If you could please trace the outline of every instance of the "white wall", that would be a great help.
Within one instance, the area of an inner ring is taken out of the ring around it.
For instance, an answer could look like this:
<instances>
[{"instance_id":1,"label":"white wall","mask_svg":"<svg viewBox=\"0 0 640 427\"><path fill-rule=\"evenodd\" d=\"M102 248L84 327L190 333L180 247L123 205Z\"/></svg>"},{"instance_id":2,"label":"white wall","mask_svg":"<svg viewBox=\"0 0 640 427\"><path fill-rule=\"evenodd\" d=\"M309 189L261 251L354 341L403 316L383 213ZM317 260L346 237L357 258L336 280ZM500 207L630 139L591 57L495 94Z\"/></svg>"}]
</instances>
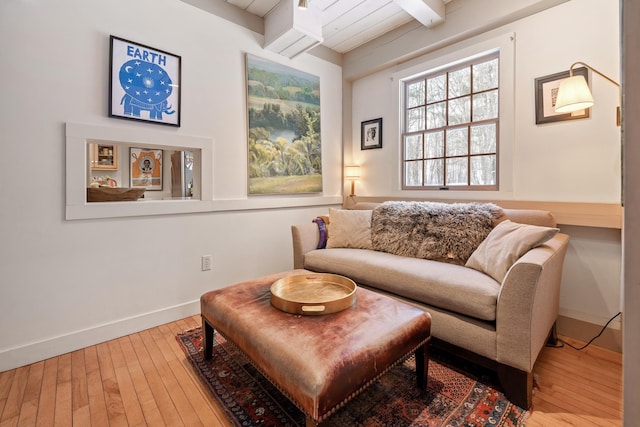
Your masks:
<instances>
[{"instance_id":1,"label":"white wall","mask_svg":"<svg viewBox=\"0 0 640 427\"><path fill-rule=\"evenodd\" d=\"M293 61L261 50L262 36L177 0L98 1L94 0L60 0L53 2L11 0L0 2L0 75L3 85L0 107L0 201L0 371L199 312L198 297L207 290L266 273L288 269L292 266L290 226L327 212L327 201L341 196L341 130L342 88L340 67L304 53ZM68 122L202 137L214 140L213 201L233 201L234 211L228 211L91 220L65 221L65 126ZM324 186L323 197L298 197L297 207L281 208L292 204L290 196L247 198L246 158L245 51L320 76ZM182 127L176 128L107 118L109 50L109 34L182 56ZM213 254L213 271L200 272L200 256Z\"/></svg>"},{"instance_id":2,"label":"white wall","mask_svg":"<svg viewBox=\"0 0 640 427\"><path fill-rule=\"evenodd\" d=\"M359 196L469 199L619 203L621 185L620 154L620 128L615 125L615 108L619 103L617 88L599 76L592 74L590 80L596 104L592 109L591 118L540 125L535 124L534 79L565 70L575 61L586 62L619 81L619 10L617 0L573 0L467 40L353 81L352 138L345 143L345 162L361 165L362 179L356 184ZM469 49L508 34L514 34L514 83L500 88L514 97L514 109L501 113L501 126L514 126L511 131L501 135L501 191L476 193L471 192L401 191L399 162L401 149L398 134L398 76L412 72L418 64L432 64L458 50ZM561 314L602 325L620 309L620 278L621 254L620 231L561 226L572 238L566 261L561 298ZM360 121L383 117L383 149L360 151Z\"/></svg>"}]
</instances>

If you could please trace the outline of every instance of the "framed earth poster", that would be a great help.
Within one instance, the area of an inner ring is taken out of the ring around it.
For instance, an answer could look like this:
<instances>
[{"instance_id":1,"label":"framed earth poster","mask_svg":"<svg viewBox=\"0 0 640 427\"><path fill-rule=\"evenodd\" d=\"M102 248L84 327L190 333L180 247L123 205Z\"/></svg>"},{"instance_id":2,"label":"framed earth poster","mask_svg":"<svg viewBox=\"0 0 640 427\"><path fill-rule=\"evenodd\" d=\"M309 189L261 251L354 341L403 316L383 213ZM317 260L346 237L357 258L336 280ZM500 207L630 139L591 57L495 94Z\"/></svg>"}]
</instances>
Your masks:
<instances>
[{"instance_id":1,"label":"framed earth poster","mask_svg":"<svg viewBox=\"0 0 640 427\"><path fill-rule=\"evenodd\" d=\"M164 51L116 37L111 35L110 42L109 115L111 117L149 122L180 127L181 57Z\"/></svg>"},{"instance_id":2,"label":"framed earth poster","mask_svg":"<svg viewBox=\"0 0 640 427\"><path fill-rule=\"evenodd\" d=\"M247 78L248 144L248 191L249 195L313 193L322 192L322 169L320 127L320 86L319 77L261 58L246 54Z\"/></svg>"}]
</instances>

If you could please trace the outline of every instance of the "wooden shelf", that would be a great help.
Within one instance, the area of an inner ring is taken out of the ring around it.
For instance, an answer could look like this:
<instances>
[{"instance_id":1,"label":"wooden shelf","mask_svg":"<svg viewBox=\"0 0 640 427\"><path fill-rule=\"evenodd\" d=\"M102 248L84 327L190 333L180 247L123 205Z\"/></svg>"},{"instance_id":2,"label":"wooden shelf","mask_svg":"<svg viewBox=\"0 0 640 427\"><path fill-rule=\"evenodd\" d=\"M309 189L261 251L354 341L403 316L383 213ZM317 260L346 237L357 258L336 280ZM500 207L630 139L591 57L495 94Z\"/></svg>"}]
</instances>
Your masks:
<instances>
[{"instance_id":1,"label":"wooden shelf","mask_svg":"<svg viewBox=\"0 0 640 427\"><path fill-rule=\"evenodd\" d=\"M424 198L379 197L345 196L344 201L344 207L347 208L358 202L370 202L377 203L389 200L420 201L429 201L449 203L460 202L490 202L507 209L537 209L551 211L559 225L568 225L605 228L622 229L623 208L620 204L599 203L559 202L537 201L501 200L460 200Z\"/></svg>"}]
</instances>

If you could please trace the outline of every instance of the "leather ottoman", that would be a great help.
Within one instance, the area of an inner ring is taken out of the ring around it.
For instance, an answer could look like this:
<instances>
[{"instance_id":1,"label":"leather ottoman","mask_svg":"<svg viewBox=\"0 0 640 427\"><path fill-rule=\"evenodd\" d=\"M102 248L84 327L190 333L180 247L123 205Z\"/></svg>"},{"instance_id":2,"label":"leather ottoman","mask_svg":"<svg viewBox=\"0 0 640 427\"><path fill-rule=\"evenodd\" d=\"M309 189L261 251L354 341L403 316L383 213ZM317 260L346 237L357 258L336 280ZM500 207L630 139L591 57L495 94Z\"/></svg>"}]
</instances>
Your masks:
<instances>
[{"instance_id":1,"label":"leather ottoman","mask_svg":"<svg viewBox=\"0 0 640 427\"><path fill-rule=\"evenodd\" d=\"M428 359L431 319L429 314L419 309L391 298L359 287L356 302L352 307L337 313L319 316L305 316L289 314L273 307L270 302L270 286L274 281L290 275L312 273L305 270L294 270L240 283L205 293L201 298L205 358L211 359L214 329L239 348L253 365L306 414L307 425L315 425L324 421L333 413L392 367L415 351L417 386L425 390L427 383Z\"/></svg>"}]
</instances>

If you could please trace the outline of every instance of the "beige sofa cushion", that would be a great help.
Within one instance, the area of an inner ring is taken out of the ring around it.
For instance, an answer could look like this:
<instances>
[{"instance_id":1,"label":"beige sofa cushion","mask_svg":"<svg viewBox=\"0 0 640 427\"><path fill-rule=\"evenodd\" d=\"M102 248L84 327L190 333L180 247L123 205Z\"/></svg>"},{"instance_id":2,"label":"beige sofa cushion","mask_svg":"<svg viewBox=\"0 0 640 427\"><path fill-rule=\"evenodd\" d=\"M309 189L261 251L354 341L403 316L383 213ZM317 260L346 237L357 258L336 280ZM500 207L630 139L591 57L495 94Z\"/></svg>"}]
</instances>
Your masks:
<instances>
[{"instance_id":1,"label":"beige sofa cushion","mask_svg":"<svg viewBox=\"0 0 640 427\"><path fill-rule=\"evenodd\" d=\"M346 248L312 250L304 255L304 268L319 272L327 272L343 275L361 284L430 305L486 321L494 321L496 317L496 307L500 284L489 276L473 269L458 265L410 257L405 257L378 251Z\"/></svg>"},{"instance_id":2,"label":"beige sofa cushion","mask_svg":"<svg viewBox=\"0 0 640 427\"><path fill-rule=\"evenodd\" d=\"M516 223L509 220L505 220L497 225L473 253L467 262L466 266L483 272L493 277L496 281L501 282L512 265L523 255L531 249L540 245L553 237L560 229Z\"/></svg>"},{"instance_id":3,"label":"beige sofa cushion","mask_svg":"<svg viewBox=\"0 0 640 427\"><path fill-rule=\"evenodd\" d=\"M371 230L371 223L372 211L368 210L346 210L329 208L329 217L327 248L351 248L372 249Z\"/></svg>"}]
</instances>

